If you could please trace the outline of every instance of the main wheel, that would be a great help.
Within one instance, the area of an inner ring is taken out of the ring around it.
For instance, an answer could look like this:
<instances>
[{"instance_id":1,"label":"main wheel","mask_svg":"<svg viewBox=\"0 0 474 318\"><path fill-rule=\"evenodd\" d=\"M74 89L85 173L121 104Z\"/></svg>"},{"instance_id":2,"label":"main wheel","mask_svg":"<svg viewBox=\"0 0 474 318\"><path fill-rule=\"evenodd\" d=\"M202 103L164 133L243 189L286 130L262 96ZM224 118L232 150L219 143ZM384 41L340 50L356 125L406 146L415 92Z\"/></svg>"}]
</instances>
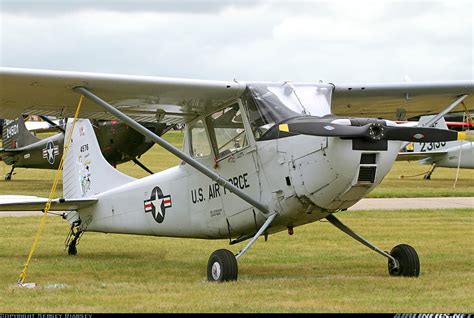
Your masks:
<instances>
[{"instance_id":1,"label":"main wheel","mask_svg":"<svg viewBox=\"0 0 474 318\"><path fill-rule=\"evenodd\" d=\"M208 281L215 282L230 281L237 280L238 270L237 261L234 255L231 251L224 249L220 249L213 252L210 257L208 262L207 269L207 277Z\"/></svg>"},{"instance_id":2,"label":"main wheel","mask_svg":"<svg viewBox=\"0 0 474 318\"><path fill-rule=\"evenodd\" d=\"M388 262L388 271L391 276L397 276L418 277L420 272L420 264L418 255L413 247L409 245L405 244L401 244L396 246L391 250L390 255L394 257L399 263L399 268L394 268L394 264L390 259Z\"/></svg>"},{"instance_id":3,"label":"main wheel","mask_svg":"<svg viewBox=\"0 0 474 318\"><path fill-rule=\"evenodd\" d=\"M7 173L4 178L5 181L10 181L12 176L12 174L11 173Z\"/></svg>"}]
</instances>

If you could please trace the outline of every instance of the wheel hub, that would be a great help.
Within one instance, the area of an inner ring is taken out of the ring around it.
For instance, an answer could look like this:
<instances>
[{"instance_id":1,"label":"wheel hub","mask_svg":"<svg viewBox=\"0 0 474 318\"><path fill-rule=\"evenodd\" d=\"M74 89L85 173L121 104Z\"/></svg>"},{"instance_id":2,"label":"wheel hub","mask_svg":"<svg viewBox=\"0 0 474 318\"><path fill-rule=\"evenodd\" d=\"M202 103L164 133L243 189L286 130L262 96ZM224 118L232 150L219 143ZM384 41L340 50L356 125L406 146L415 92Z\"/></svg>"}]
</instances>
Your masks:
<instances>
[{"instance_id":1,"label":"wheel hub","mask_svg":"<svg viewBox=\"0 0 474 318\"><path fill-rule=\"evenodd\" d=\"M398 276L401 272L400 265L395 263L393 260L389 259L388 264L388 269L390 274L394 276Z\"/></svg>"},{"instance_id":2,"label":"wheel hub","mask_svg":"<svg viewBox=\"0 0 474 318\"><path fill-rule=\"evenodd\" d=\"M211 269L213 279L216 280L218 280L220 278L221 274L221 266L218 262L214 262L212 266L212 271Z\"/></svg>"}]
</instances>

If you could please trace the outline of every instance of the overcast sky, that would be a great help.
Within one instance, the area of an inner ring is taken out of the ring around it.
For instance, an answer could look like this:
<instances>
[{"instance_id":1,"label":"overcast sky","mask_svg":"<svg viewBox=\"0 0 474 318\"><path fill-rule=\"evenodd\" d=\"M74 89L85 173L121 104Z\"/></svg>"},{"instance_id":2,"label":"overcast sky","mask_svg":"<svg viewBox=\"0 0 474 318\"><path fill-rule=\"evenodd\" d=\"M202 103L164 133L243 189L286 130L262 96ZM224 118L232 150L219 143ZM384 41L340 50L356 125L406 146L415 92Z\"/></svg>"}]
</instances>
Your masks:
<instances>
[{"instance_id":1,"label":"overcast sky","mask_svg":"<svg viewBox=\"0 0 474 318\"><path fill-rule=\"evenodd\" d=\"M432 0L283 1L177 0L158 1L134 0L62 0L50 1L1 0L0 22L0 66L126 74L225 80L300 81L320 81L342 83L402 82L407 75L412 81L474 80L473 3L469 0L436 1Z\"/></svg>"}]
</instances>

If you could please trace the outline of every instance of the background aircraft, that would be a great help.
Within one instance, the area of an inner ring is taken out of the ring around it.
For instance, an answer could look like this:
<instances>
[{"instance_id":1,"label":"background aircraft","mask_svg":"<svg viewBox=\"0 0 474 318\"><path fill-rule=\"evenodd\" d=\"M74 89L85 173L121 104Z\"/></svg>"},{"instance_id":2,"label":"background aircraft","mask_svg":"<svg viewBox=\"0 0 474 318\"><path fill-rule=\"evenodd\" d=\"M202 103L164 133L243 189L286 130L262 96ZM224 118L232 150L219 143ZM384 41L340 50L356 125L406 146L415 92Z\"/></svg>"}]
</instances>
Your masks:
<instances>
[{"instance_id":1,"label":"background aircraft","mask_svg":"<svg viewBox=\"0 0 474 318\"><path fill-rule=\"evenodd\" d=\"M2 129L2 134L3 148L0 149L0 158L8 165L12 166L11 171L5 175L5 180L11 180L15 168L57 169L62 155L64 144L64 128L51 121L50 123L44 122L50 127L48 128L44 124L40 126L42 131L60 130L61 132L43 139L38 138L27 129L23 116L21 116L14 120L6 120ZM154 143L126 125L115 120L108 121L100 120L93 120L94 126L94 130L97 136L101 150L106 160L115 167L118 164L132 160L141 167L151 174L152 172L140 163L137 158L142 154L152 147ZM157 123L148 123L147 128L160 135L164 134L168 130L172 127L165 124ZM46 117L45 121L50 121Z\"/></svg>"},{"instance_id":2,"label":"background aircraft","mask_svg":"<svg viewBox=\"0 0 474 318\"><path fill-rule=\"evenodd\" d=\"M140 179L134 179L111 167L102 155L89 120L78 120L74 130L69 122L66 135L71 134L72 143L65 160L63 171L63 197L50 201L52 210L67 211L64 217L72 226L67 243L69 254L76 254L77 241L85 231L208 239L227 239L231 245L249 240L237 254L222 248L211 253L207 265L208 281L218 282L238 279L238 261L262 234L266 239L271 234L286 230L291 235L296 227L323 219L359 242L388 259L388 273L394 276L419 276L420 264L416 250L408 244L398 244L388 252L371 243L337 219L335 214L352 206L378 185L391 168L404 142L440 142L456 140L464 135L453 131L419 127L400 127L394 121L400 112L411 116L438 112L446 106L453 110L463 101L469 105L474 89L474 81L431 83L418 83L351 85L318 83L213 81L122 75L2 68L0 72L0 83L4 90L0 96L0 117L11 117L14 109L23 113L55 115L61 113L70 117L80 105L81 117L108 119L115 117L149 138L182 160L179 165ZM186 123L184 146L181 151L141 125L137 121L156 121L169 124ZM0 204L0 210L40 210L48 200L44 198L21 199Z\"/></svg>"},{"instance_id":3,"label":"background aircraft","mask_svg":"<svg viewBox=\"0 0 474 318\"><path fill-rule=\"evenodd\" d=\"M431 169L425 173L423 179L430 179L432 174L436 167L463 168L474 169L474 142L459 140L458 141L438 142L433 142L425 143L415 142L408 145L398 154L397 161L416 161L421 164L432 165ZM443 117L432 126L441 129L448 130L448 125ZM422 125L435 116L421 116L418 122L413 122L413 125ZM457 128L470 128L470 123L460 122L456 123L451 122L450 125Z\"/></svg>"}]
</instances>

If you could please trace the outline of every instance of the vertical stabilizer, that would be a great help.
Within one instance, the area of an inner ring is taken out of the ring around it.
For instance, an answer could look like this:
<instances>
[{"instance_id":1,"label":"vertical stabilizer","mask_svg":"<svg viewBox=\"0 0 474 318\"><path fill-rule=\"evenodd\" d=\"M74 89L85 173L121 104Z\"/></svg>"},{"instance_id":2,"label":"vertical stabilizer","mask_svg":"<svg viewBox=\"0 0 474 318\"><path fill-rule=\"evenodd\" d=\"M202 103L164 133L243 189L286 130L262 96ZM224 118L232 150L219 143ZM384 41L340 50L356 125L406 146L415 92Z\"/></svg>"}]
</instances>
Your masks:
<instances>
[{"instance_id":1,"label":"vertical stabilizer","mask_svg":"<svg viewBox=\"0 0 474 318\"><path fill-rule=\"evenodd\" d=\"M122 173L114 168L106 161L101 152L97 139L90 121L86 119L81 119L76 122L71 141L64 163L63 172L63 198L76 198L89 197L127 183L136 179ZM67 124L66 136L68 136L73 122Z\"/></svg>"},{"instance_id":2,"label":"vertical stabilizer","mask_svg":"<svg viewBox=\"0 0 474 318\"><path fill-rule=\"evenodd\" d=\"M19 116L16 120L5 120L2 131L3 149L15 149L23 147L39 141L40 139L33 135L27 128L24 121L23 116Z\"/></svg>"},{"instance_id":3,"label":"vertical stabilizer","mask_svg":"<svg viewBox=\"0 0 474 318\"><path fill-rule=\"evenodd\" d=\"M440 142L414 143L414 151L417 152L428 152L426 153L437 151L443 151L451 147L457 143L459 144L458 141L452 141L450 142ZM436 123L429 127L441 129L448 130L448 127L446 123L444 118L440 118ZM435 116L431 115L429 116L421 116L419 119L418 126L421 127Z\"/></svg>"}]
</instances>

